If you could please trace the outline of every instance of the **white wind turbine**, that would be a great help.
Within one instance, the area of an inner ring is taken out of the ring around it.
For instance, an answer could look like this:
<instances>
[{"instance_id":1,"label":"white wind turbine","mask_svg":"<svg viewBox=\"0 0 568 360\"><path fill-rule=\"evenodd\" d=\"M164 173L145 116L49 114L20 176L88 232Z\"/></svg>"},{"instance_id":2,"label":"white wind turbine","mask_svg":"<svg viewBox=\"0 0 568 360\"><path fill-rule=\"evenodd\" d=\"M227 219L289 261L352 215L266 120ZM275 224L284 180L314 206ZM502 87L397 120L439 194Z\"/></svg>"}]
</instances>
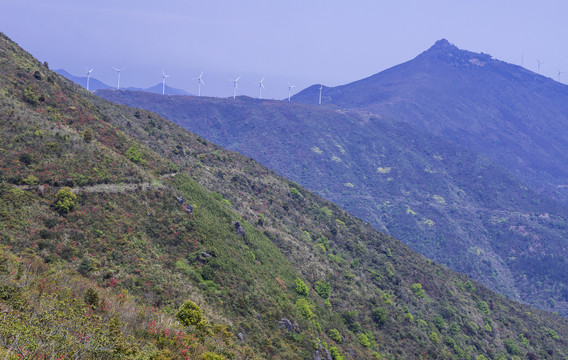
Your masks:
<instances>
[{"instance_id":1,"label":"white wind turbine","mask_svg":"<svg viewBox=\"0 0 568 360\"><path fill-rule=\"evenodd\" d=\"M237 85L238 80L242 77L240 76L238 76L235 80L229 79L229 81L232 81L234 85L234 89L233 96L234 100L236 98L236 94L238 87L238 83Z\"/></svg>"},{"instance_id":2,"label":"white wind turbine","mask_svg":"<svg viewBox=\"0 0 568 360\"><path fill-rule=\"evenodd\" d=\"M562 71L559 70L561 69L556 69L558 70L557 77L557 81L560 82L560 78L561 74L566 73Z\"/></svg>"},{"instance_id":3,"label":"white wind turbine","mask_svg":"<svg viewBox=\"0 0 568 360\"><path fill-rule=\"evenodd\" d=\"M323 86L321 85L320 84L319 93L319 100L318 104L321 105L322 94L322 90Z\"/></svg>"},{"instance_id":4,"label":"white wind turbine","mask_svg":"<svg viewBox=\"0 0 568 360\"><path fill-rule=\"evenodd\" d=\"M262 89L264 89L263 80L264 82L264 77L262 77L262 79L256 84L259 84L259 99L262 99Z\"/></svg>"},{"instance_id":5,"label":"white wind turbine","mask_svg":"<svg viewBox=\"0 0 568 360\"><path fill-rule=\"evenodd\" d=\"M203 73L203 71L202 71L199 77L193 78L193 80L198 80L198 96L200 96L200 93L201 85L205 85L202 79Z\"/></svg>"},{"instance_id":6,"label":"white wind turbine","mask_svg":"<svg viewBox=\"0 0 568 360\"><path fill-rule=\"evenodd\" d=\"M538 66L537 70L537 74L540 74L540 69L541 65L545 62L539 60L538 58L537 60Z\"/></svg>"},{"instance_id":7,"label":"white wind turbine","mask_svg":"<svg viewBox=\"0 0 568 360\"><path fill-rule=\"evenodd\" d=\"M87 67L86 69L87 73L87 84L86 88L88 92L89 90L90 75L91 73L94 69L90 69L90 71Z\"/></svg>"},{"instance_id":8,"label":"white wind turbine","mask_svg":"<svg viewBox=\"0 0 568 360\"><path fill-rule=\"evenodd\" d=\"M113 69L117 71L117 90L121 89L120 88L120 72L125 69L127 68L125 67L121 68L117 68L113 67Z\"/></svg>"},{"instance_id":9,"label":"white wind turbine","mask_svg":"<svg viewBox=\"0 0 568 360\"><path fill-rule=\"evenodd\" d=\"M170 77L170 75L166 74L162 68L162 75L163 73L162 82L163 88L162 95L165 95L165 81L167 77Z\"/></svg>"},{"instance_id":10,"label":"white wind turbine","mask_svg":"<svg viewBox=\"0 0 568 360\"><path fill-rule=\"evenodd\" d=\"M295 85L290 85L292 84L288 83L288 101L290 101L291 91L291 89L295 87Z\"/></svg>"}]
</instances>

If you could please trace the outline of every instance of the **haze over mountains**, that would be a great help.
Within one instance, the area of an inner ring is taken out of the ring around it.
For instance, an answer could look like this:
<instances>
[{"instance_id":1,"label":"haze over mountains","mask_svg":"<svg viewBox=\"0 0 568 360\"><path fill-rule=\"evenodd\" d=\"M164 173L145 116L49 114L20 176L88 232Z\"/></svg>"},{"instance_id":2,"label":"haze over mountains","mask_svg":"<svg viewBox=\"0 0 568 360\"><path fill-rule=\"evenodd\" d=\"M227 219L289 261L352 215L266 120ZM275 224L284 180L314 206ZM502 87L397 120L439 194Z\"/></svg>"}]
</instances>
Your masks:
<instances>
[{"instance_id":1,"label":"haze over mountains","mask_svg":"<svg viewBox=\"0 0 568 360\"><path fill-rule=\"evenodd\" d=\"M81 77L72 75L63 69L55 70L57 73L78 84L85 88L87 84L87 77ZM89 82L89 90L94 91L104 89L117 89L100 81L95 77L91 76ZM142 91L151 93L162 94L162 85L163 84L159 83L151 87L147 88L127 87L121 88L121 90ZM166 83L165 90L165 94L168 95L192 95L184 90L170 87Z\"/></svg>"},{"instance_id":2,"label":"haze over mountains","mask_svg":"<svg viewBox=\"0 0 568 360\"><path fill-rule=\"evenodd\" d=\"M428 260L391 237L380 233L339 208L248 158L213 144L148 111L121 106L97 97L58 75L0 33L0 299L0 355L6 359L44 357L48 358L224 360L229 359L416 359L435 358L460 359L564 359L568 354L568 320L507 299L462 275ZM270 102L279 106L291 104Z\"/></svg>"},{"instance_id":3,"label":"haze over mountains","mask_svg":"<svg viewBox=\"0 0 568 360\"><path fill-rule=\"evenodd\" d=\"M309 105L317 102L320 87L315 85L294 96L292 100L306 104L255 100L242 97L237 100L187 97L164 97L132 92L97 92L110 100L154 111L210 140L251 157L341 206L374 226L395 236L427 256L468 274L510 297L568 315L567 263L566 254L568 234L565 177L567 158L568 91L566 86L517 66L501 62L486 55L461 50L442 39L413 60L365 79L336 88L323 88L323 107Z\"/></svg>"}]
</instances>

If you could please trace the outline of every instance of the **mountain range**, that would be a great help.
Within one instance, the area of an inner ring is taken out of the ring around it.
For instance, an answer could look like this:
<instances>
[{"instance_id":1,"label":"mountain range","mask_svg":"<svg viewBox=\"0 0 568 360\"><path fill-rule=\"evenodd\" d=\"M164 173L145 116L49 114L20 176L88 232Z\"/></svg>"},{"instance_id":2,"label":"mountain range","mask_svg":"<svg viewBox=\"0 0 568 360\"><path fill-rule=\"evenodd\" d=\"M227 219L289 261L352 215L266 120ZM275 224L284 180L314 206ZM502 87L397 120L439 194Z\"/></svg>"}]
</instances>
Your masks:
<instances>
[{"instance_id":1,"label":"mountain range","mask_svg":"<svg viewBox=\"0 0 568 360\"><path fill-rule=\"evenodd\" d=\"M54 71L85 88L87 84L87 77L80 77L72 75L63 69L59 69ZM104 89L114 89L114 88L91 76L89 80L89 87L91 91L94 91ZM149 88L126 87L122 90L141 91L152 93L162 94L162 85L163 84L159 83ZM191 95L184 90L171 87L167 85L165 87L165 93L168 95Z\"/></svg>"},{"instance_id":2,"label":"mountain range","mask_svg":"<svg viewBox=\"0 0 568 360\"><path fill-rule=\"evenodd\" d=\"M164 97L136 92L97 92L98 96L117 102L153 111L221 146L241 152L337 204L375 227L396 237L426 256L467 274L509 297L551 311L568 315L567 260L567 206L562 174L565 169L566 132L561 128L566 121L566 86L523 69L494 59L487 55L460 50L442 39L415 59L366 79L337 88L323 88L324 106L309 105L319 94L319 85L305 89L293 98L297 104L240 97L236 100L188 97Z\"/></svg>"},{"instance_id":3,"label":"mountain range","mask_svg":"<svg viewBox=\"0 0 568 360\"><path fill-rule=\"evenodd\" d=\"M0 355L6 358L128 358L221 360L226 359L441 359L562 359L567 357L568 320L501 297L482 285L421 256L393 238L379 232L338 207L246 157L213 144L148 111L117 105L94 95L51 71L0 33L0 311Z\"/></svg>"}]
</instances>

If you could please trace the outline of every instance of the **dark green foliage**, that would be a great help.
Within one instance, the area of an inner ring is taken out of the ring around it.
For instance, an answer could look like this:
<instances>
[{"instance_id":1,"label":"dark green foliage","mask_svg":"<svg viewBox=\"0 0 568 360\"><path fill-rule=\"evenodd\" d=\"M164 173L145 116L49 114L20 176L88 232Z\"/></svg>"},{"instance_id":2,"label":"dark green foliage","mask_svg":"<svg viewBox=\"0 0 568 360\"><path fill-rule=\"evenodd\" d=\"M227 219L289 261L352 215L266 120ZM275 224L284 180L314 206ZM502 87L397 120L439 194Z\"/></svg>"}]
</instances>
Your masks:
<instances>
[{"instance_id":1,"label":"dark green foliage","mask_svg":"<svg viewBox=\"0 0 568 360\"><path fill-rule=\"evenodd\" d=\"M78 272L82 274L83 276L87 276L89 272L93 270L92 263L88 258L84 258L79 265Z\"/></svg>"},{"instance_id":2,"label":"dark green foliage","mask_svg":"<svg viewBox=\"0 0 568 360\"><path fill-rule=\"evenodd\" d=\"M92 288L88 288L85 293L84 295L84 299L85 303L95 308L98 306L99 302L99 296L97 292L93 289Z\"/></svg>"},{"instance_id":3,"label":"dark green foliage","mask_svg":"<svg viewBox=\"0 0 568 360\"><path fill-rule=\"evenodd\" d=\"M86 143L90 143L93 139L93 135L92 131L88 128L83 132L82 137L83 135L83 139Z\"/></svg>"},{"instance_id":4,"label":"dark green foliage","mask_svg":"<svg viewBox=\"0 0 568 360\"><path fill-rule=\"evenodd\" d=\"M434 317L432 321L434 324L438 329L439 330L443 330L446 328L446 324L443 318L439 315L438 315Z\"/></svg>"},{"instance_id":5,"label":"dark green foliage","mask_svg":"<svg viewBox=\"0 0 568 360\"><path fill-rule=\"evenodd\" d=\"M381 307L378 307L373 310L372 315L373 321L379 325L379 326L384 324L385 323L387 318L387 314L385 308Z\"/></svg>"},{"instance_id":6,"label":"dark green foliage","mask_svg":"<svg viewBox=\"0 0 568 360\"><path fill-rule=\"evenodd\" d=\"M521 351L514 339L510 338L509 338L504 341L504 343L505 347L508 352L513 355L521 355Z\"/></svg>"},{"instance_id":7,"label":"dark green foliage","mask_svg":"<svg viewBox=\"0 0 568 360\"><path fill-rule=\"evenodd\" d=\"M317 294L318 294L324 299L328 299L331 293L331 286L328 282L322 281L316 281L314 285L314 288Z\"/></svg>"}]
</instances>

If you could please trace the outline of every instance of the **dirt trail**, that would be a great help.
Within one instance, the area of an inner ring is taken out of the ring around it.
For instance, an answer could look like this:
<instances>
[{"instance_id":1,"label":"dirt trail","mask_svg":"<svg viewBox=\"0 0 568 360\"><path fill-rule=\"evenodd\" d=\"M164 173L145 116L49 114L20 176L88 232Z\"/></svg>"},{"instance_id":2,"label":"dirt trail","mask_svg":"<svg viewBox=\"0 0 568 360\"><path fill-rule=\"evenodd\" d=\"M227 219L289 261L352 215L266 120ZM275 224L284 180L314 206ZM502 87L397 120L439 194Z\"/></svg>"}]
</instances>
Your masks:
<instances>
[{"instance_id":1,"label":"dirt trail","mask_svg":"<svg viewBox=\"0 0 568 360\"><path fill-rule=\"evenodd\" d=\"M71 192L76 193L86 192L89 193L123 193L128 191L145 190L162 188L166 187L158 181L151 181L153 182L135 183L100 184L89 186L83 186L71 187ZM37 190L41 192L42 185L38 186L28 185L13 185L23 190ZM174 177L178 173L170 173L159 176L159 179L165 179Z\"/></svg>"}]
</instances>

